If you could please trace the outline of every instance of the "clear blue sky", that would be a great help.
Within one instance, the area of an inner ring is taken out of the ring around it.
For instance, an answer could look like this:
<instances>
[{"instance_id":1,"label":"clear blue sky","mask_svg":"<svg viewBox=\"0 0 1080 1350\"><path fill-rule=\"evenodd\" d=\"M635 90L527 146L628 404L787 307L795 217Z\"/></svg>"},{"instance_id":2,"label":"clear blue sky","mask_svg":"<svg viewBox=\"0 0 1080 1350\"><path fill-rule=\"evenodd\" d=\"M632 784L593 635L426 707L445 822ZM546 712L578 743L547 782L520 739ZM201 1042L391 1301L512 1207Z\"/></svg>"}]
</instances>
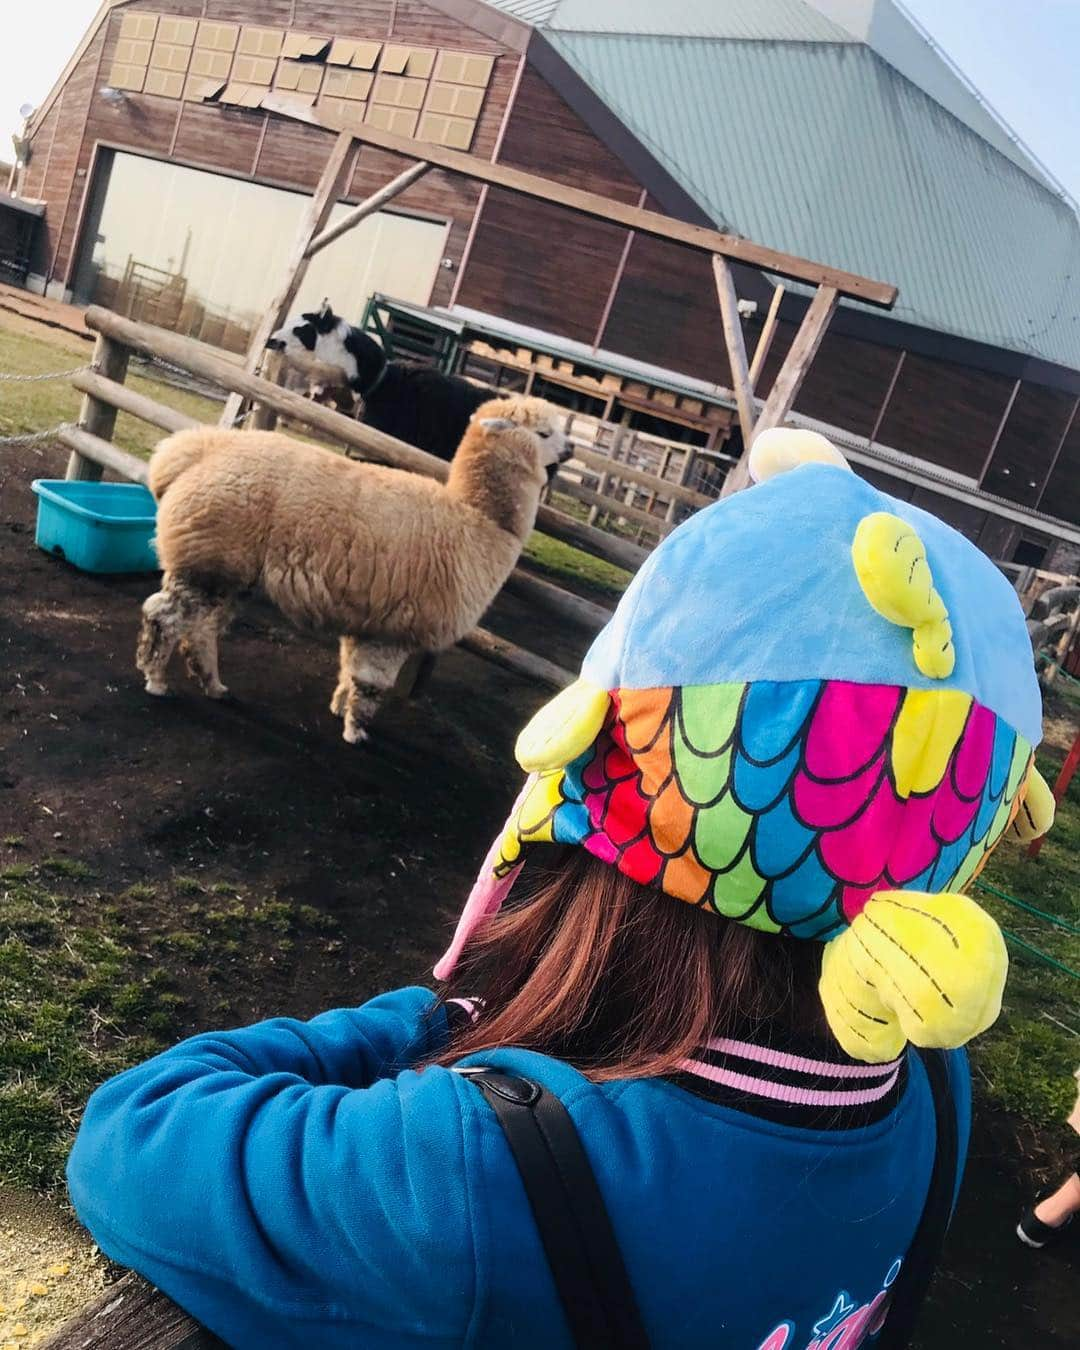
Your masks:
<instances>
[{"instance_id":1,"label":"clear blue sky","mask_svg":"<svg viewBox=\"0 0 1080 1350\"><path fill-rule=\"evenodd\" d=\"M1080 0L905 0L910 10L1010 125L1026 141L1076 199L1080 199ZM42 101L97 7L97 0L33 0L29 4L0 0L5 6L4 36L0 46L0 158L6 158L11 134L19 128L18 106Z\"/></svg>"}]
</instances>

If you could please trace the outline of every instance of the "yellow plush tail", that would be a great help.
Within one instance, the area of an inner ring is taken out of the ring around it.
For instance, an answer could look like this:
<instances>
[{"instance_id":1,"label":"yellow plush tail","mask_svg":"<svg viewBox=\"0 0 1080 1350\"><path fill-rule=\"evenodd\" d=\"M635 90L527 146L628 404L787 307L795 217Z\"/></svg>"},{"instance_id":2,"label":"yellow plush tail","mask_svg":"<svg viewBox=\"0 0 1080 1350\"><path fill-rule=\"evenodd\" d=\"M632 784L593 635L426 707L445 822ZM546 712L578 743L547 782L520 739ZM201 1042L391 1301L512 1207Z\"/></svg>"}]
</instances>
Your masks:
<instances>
[{"instance_id":1,"label":"yellow plush tail","mask_svg":"<svg viewBox=\"0 0 1080 1350\"><path fill-rule=\"evenodd\" d=\"M1004 939L995 921L967 896L896 891L876 893L850 926L825 947L819 989L830 1028L844 1050L851 1056L874 1064L896 1058L908 1041L922 1047L957 1048L991 1025L999 1015L1008 963Z\"/></svg>"}]
</instances>

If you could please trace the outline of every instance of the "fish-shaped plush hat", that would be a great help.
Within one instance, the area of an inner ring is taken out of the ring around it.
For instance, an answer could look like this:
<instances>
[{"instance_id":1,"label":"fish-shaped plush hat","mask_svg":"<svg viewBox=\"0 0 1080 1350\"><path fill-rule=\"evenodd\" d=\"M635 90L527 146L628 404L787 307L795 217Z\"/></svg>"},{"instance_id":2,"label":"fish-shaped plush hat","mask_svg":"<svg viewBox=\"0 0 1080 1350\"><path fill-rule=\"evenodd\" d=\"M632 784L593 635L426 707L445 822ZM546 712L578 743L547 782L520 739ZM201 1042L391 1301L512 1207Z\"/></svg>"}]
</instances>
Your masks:
<instances>
[{"instance_id":1,"label":"fish-shaped plush hat","mask_svg":"<svg viewBox=\"0 0 1080 1350\"><path fill-rule=\"evenodd\" d=\"M1032 761L1041 733L1041 701L1022 609L1006 578L971 542L939 519L858 479L832 444L814 433L780 429L759 436L750 454L753 488L712 505L680 526L648 557L584 661L581 678L539 712L518 739L517 758L530 777L474 888L437 976L447 976L475 928L499 909L535 842L577 844L639 882L748 926L824 943L820 991L830 1028L848 1054L872 1063L893 1059L907 1041L926 1047L957 1047L991 1024L999 1011L1008 962L996 923L963 893L1007 829L1028 840L1050 828L1054 800Z\"/></svg>"}]
</instances>

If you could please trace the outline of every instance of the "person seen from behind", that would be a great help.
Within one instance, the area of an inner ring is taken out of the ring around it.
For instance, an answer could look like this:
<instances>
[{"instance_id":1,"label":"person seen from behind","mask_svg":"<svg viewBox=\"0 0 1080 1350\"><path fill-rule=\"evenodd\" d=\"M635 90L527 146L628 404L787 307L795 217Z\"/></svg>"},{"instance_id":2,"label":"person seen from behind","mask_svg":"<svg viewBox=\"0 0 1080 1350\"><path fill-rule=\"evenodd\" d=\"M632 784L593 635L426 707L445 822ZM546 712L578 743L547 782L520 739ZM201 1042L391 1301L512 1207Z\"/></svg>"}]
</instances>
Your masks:
<instances>
[{"instance_id":1,"label":"person seen from behind","mask_svg":"<svg viewBox=\"0 0 1080 1350\"><path fill-rule=\"evenodd\" d=\"M1032 763L1042 712L1023 616L1012 589L986 556L943 522L860 481L823 437L775 430L754 442L751 489L711 506L676 529L645 562L586 658L580 679L536 715L517 743L527 782L470 895L449 951L436 969L444 990L404 989L303 1022L283 1019L193 1038L104 1084L89 1101L68 1169L77 1214L109 1257L143 1274L234 1347L640 1347L823 1350L906 1344L963 1172L971 1096L963 1044L998 1015L1007 963L1001 931L963 892L1006 830L1029 839L1049 826L1053 801Z\"/></svg>"}]
</instances>

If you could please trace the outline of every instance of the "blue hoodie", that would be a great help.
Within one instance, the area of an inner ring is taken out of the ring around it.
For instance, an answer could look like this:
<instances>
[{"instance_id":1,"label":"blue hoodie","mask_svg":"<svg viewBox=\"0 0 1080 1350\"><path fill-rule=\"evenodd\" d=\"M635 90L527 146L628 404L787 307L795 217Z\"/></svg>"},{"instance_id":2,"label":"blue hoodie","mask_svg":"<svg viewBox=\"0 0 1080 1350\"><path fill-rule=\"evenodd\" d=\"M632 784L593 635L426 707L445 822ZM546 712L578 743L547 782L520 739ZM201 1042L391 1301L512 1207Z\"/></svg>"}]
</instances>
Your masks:
<instances>
[{"instance_id":1,"label":"blue hoodie","mask_svg":"<svg viewBox=\"0 0 1080 1350\"><path fill-rule=\"evenodd\" d=\"M106 1254L143 1274L234 1347L395 1347L480 1347L557 1350L572 1344L518 1174L495 1116L473 1083L445 1068L412 1069L447 1043L447 1015L427 989L409 988L305 1022L278 1019L233 1032L200 1035L107 1082L90 1098L67 1174L75 1210ZM874 1330L925 1203L935 1134L931 1098L922 1065L914 1055L883 1066L856 1065L838 1051L828 1060L749 1041L716 1041L686 1062L677 1078L592 1083L564 1062L516 1049L472 1059L533 1077L561 1097L576 1124L606 1200L653 1346L780 1350L852 1350ZM970 1108L966 1060L958 1051L949 1057L963 1150Z\"/></svg>"}]
</instances>

